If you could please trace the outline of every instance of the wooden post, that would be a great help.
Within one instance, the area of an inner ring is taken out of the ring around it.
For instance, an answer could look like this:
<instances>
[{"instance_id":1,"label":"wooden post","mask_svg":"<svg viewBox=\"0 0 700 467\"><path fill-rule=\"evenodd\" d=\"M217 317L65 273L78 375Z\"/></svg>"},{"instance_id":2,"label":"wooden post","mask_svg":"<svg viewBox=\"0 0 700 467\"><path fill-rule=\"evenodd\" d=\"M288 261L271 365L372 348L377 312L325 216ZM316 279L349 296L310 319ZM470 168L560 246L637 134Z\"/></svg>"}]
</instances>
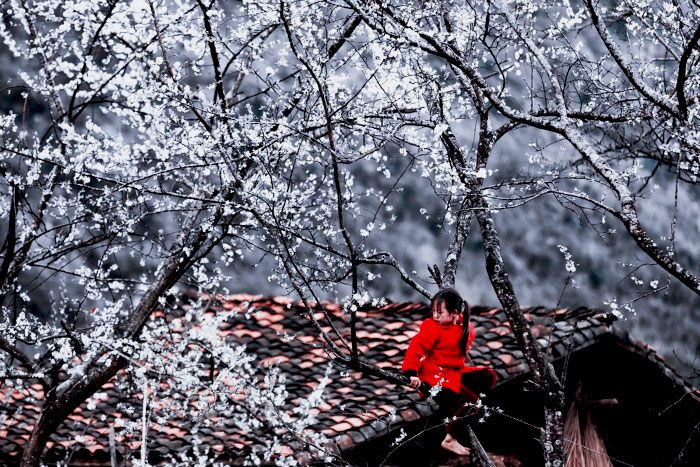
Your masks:
<instances>
[{"instance_id":1,"label":"wooden post","mask_svg":"<svg viewBox=\"0 0 700 467\"><path fill-rule=\"evenodd\" d=\"M111 467L117 467L117 460L116 451L115 436L114 427L110 424L109 431L109 443L110 457Z\"/></svg>"},{"instance_id":2,"label":"wooden post","mask_svg":"<svg viewBox=\"0 0 700 467\"><path fill-rule=\"evenodd\" d=\"M144 378L143 393L142 425L142 433L141 456L141 467L145 467L147 464L147 451L146 447L148 423L147 417L148 395L148 384L147 379Z\"/></svg>"}]
</instances>

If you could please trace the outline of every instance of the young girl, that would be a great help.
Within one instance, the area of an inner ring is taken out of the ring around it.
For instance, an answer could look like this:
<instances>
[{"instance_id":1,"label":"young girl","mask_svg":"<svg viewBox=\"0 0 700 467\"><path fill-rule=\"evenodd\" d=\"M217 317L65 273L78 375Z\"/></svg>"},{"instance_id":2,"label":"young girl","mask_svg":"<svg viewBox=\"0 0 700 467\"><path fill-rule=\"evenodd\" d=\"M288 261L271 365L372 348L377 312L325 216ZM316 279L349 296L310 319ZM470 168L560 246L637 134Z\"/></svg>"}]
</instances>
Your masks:
<instances>
[{"instance_id":1,"label":"young girl","mask_svg":"<svg viewBox=\"0 0 700 467\"><path fill-rule=\"evenodd\" d=\"M465 361L469 349L475 336L475 329L469 318L468 305L454 288L440 290L433 298L431 304L432 317L423 322L418 333L412 340L408 348L402 367L402 372L409 377L411 386L421 389L421 393L425 395L430 387L440 384L442 388L435 397L441 418L450 420L447 426L447 433L440 446L458 455L468 455L470 450L459 443L454 436L459 430L455 422L461 421L463 425L466 417L475 413L473 408L464 407L467 402L474 403L479 399L477 395L492 388L496 381L496 375L489 367L480 367L468 366Z\"/></svg>"}]
</instances>

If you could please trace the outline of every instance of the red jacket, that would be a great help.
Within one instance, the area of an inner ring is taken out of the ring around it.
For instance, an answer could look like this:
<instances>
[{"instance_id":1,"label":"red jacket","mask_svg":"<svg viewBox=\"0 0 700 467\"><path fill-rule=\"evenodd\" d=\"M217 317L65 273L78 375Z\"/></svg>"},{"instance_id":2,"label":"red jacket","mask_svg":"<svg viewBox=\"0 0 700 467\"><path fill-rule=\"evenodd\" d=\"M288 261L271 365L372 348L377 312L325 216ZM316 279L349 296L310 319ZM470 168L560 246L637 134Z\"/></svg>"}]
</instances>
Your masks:
<instances>
[{"instance_id":1,"label":"red jacket","mask_svg":"<svg viewBox=\"0 0 700 467\"><path fill-rule=\"evenodd\" d=\"M414 336L408 348L402 367L402 372L415 371L420 380L434 386L440 383L442 387L460 393L461 377L463 373L479 370L488 369L488 367L479 367L467 366L465 362L465 355L461 352L459 344L462 333L462 326L457 324L440 325L430 317L422 323L418 334ZM467 354L475 336L475 330L473 324L469 321L469 332L466 349Z\"/></svg>"}]
</instances>

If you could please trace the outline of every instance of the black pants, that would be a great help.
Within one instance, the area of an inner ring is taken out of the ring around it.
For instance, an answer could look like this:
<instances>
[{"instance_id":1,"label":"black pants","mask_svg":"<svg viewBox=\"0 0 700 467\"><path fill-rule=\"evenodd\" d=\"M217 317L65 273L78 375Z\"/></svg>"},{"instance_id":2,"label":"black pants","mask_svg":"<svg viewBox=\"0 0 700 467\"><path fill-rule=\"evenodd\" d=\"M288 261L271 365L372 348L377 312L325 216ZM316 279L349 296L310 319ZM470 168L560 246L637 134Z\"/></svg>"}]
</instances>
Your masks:
<instances>
[{"instance_id":1,"label":"black pants","mask_svg":"<svg viewBox=\"0 0 700 467\"><path fill-rule=\"evenodd\" d=\"M450 434L463 433L471 420L478 415L478 409L472 405L479 400L479 394L484 393L492 388L495 383L495 373L489 369L484 369L462 374L461 380L460 393L458 394L449 389L442 388L434 398L439 407L438 413L440 417L440 420L449 419L446 431Z\"/></svg>"}]
</instances>

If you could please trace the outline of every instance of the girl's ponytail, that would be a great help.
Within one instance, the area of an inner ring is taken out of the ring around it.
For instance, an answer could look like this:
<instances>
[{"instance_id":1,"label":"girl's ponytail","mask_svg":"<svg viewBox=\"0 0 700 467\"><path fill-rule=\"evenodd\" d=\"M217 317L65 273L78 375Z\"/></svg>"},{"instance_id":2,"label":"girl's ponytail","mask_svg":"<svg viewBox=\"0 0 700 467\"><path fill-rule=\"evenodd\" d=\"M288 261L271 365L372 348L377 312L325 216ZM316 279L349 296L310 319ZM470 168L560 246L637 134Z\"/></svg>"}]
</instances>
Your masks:
<instances>
[{"instance_id":1,"label":"girl's ponytail","mask_svg":"<svg viewBox=\"0 0 700 467\"><path fill-rule=\"evenodd\" d=\"M470 327L470 312L469 305L466 300L461 299L461 316L462 334L459 343L460 349L463 355L467 356L467 347L469 339Z\"/></svg>"}]
</instances>

